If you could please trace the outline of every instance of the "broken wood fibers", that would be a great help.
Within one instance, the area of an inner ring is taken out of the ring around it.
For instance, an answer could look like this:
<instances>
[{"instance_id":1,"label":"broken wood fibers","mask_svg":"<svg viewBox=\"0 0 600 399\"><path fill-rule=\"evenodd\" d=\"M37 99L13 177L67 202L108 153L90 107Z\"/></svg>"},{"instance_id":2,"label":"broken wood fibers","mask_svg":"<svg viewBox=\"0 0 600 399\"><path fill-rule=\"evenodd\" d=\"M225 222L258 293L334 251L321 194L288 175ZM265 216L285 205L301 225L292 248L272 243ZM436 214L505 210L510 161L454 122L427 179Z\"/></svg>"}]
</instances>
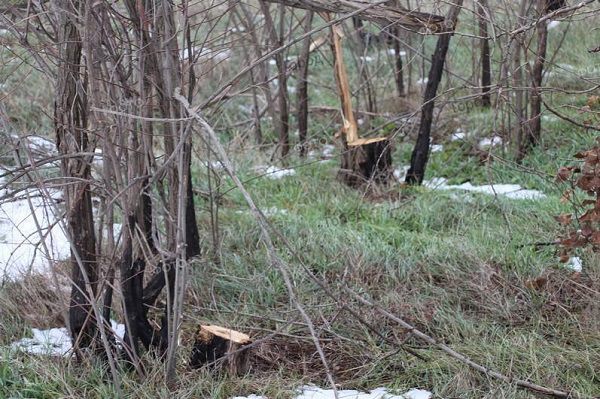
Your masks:
<instances>
[{"instance_id":1,"label":"broken wood fibers","mask_svg":"<svg viewBox=\"0 0 600 399\"><path fill-rule=\"evenodd\" d=\"M357 186L371 181L382 183L388 181L392 174L391 144L387 137L360 138L358 132L358 125L353 111L350 87L343 59L343 50L341 42L343 35L340 25L331 26L332 46L334 58L334 64L335 76L338 87L342 109L344 149L339 177L342 181L351 186ZM321 16L328 21L332 19L326 12Z\"/></svg>"},{"instance_id":2,"label":"broken wood fibers","mask_svg":"<svg viewBox=\"0 0 600 399\"><path fill-rule=\"evenodd\" d=\"M233 375L238 375L243 374L247 371L248 365L248 346L252 341L249 336L243 333L220 326L210 325L201 325L193 347L190 359L190 366L193 368L199 368L205 365L213 369L226 371Z\"/></svg>"}]
</instances>

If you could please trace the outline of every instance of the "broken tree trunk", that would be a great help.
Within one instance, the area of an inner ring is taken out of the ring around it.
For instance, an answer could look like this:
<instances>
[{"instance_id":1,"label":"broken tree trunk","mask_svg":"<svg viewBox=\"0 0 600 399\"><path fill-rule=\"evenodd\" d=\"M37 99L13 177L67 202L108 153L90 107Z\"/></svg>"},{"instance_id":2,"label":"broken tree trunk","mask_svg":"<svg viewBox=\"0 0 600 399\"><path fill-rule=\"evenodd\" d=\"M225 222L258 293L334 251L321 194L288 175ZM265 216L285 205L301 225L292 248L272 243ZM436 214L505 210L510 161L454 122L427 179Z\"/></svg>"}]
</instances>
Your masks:
<instances>
[{"instance_id":1,"label":"broken tree trunk","mask_svg":"<svg viewBox=\"0 0 600 399\"><path fill-rule=\"evenodd\" d=\"M335 75L341 101L343 124L342 128L344 147L341 164L341 169L338 176L344 183L354 187L370 182L383 183L387 182L392 175L391 160L391 146L389 140L385 137L365 139L360 139L358 135L358 125L355 118L351 100L351 93L344 63L341 42L342 33L339 24L331 27L332 37L332 48L334 56L334 65ZM323 15L324 19L329 20L329 15Z\"/></svg>"},{"instance_id":2,"label":"broken tree trunk","mask_svg":"<svg viewBox=\"0 0 600 399\"><path fill-rule=\"evenodd\" d=\"M198 368L203 366L207 366L213 369L225 371L233 375L238 375L243 374L247 371L248 365L248 350L247 346L252 342L249 336L243 333L223 327L211 325L207 326L201 325L191 353L190 364L191 368Z\"/></svg>"},{"instance_id":3,"label":"broken tree trunk","mask_svg":"<svg viewBox=\"0 0 600 399\"><path fill-rule=\"evenodd\" d=\"M450 41L454 31L458 16L463 0L456 0L450 9L446 20L447 24L446 32L439 37L433 56L423 101L419 131L416 143L412 153L410 166L405 180L407 184L421 184L423 181L429 154L431 128L433 120L433 115L438 86L441 80Z\"/></svg>"}]
</instances>

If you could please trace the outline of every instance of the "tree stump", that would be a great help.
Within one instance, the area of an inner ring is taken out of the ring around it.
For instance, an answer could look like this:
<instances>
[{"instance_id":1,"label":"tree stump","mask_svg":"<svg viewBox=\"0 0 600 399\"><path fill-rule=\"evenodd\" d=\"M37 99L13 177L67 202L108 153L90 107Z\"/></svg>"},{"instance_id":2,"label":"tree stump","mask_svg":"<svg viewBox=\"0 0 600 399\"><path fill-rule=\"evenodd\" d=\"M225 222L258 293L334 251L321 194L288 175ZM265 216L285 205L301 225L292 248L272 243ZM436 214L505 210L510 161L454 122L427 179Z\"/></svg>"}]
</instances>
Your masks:
<instances>
[{"instance_id":1,"label":"tree stump","mask_svg":"<svg viewBox=\"0 0 600 399\"><path fill-rule=\"evenodd\" d=\"M252 342L249 336L243 333L220 326L208 325L210 326L201 325L191 353L190 364L191 368L199 368L205 365L215 370L226 371L233 375L238 375L243 374L247 371L248 365L248 349L246 346Z\"/></svg>"},{"instance_id":2,"label":"tree stump","mask_svg":"<svg viewBox=\"0 0 600 399\"><path fill-rule=\"evenodd\" d=\"M351 143L346 143L341 162L341 168L338 174L338 178L346 184L350 186L355 187L371 182L379 183L387 183L393 175L392 160L392 146L390 140L383 138L377 138L375 139L359 139Z\"/></svg>"}]
</instances>

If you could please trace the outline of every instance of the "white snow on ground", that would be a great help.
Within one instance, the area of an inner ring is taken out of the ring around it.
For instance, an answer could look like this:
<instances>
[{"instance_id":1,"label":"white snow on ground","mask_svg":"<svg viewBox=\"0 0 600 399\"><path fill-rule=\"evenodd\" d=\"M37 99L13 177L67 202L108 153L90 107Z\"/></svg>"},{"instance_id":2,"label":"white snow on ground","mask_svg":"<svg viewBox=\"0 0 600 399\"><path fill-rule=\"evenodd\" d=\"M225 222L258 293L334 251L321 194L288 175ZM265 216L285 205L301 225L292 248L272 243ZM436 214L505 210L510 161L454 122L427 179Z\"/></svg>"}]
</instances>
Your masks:
<instances>
[{"instance_id":1,"label":"white snow on ground","mask_svg":"<svg viewBox=\"0 0 600 399\"><path fill-rule=\"evenodd\" d=\"M335 146L330 144L327 144L323 146L322 155L322 157L328 159L333 157L335 150Z\"/></svg>"},{"instance_id":2,"label":"white snow on ground","mask_svg":"<svg viewBox=\"0 0 600 399\"><path fill-rule=\"evenodd\" d=\"M287 215L288 213L289 212L285 209L281 209L276 207L271 207L269 208L261 210L266 217L270 217L280 215Z\"/></svg>"},{"instance_id":3,"label":"white snow on ground","mask_svg":"<svg viewBox=\"0 0 600 399\"><path fill-rule=\"evenodd\" d=\"M550 30L555 28L559 26L560 25L560 21L553 20L549 20L548 22L547 20L547 29Z\"/></svg>"},{"instance_id":4,"label":"white snow on ground","mask_svg":"<svg viewBox=\"0 0 600 399\"><path fill-rule=\"evenodd\" d=\"M480 140L478 144L478 148L482 150L499 145L501 145L503 142L502 138L498 136L494 136L491 138L484 138Z\"/></svg>"},{"instance_id":5,"label":"white snow on ground","mask_svg":"<svg viewBox=\"0 0 600 399\"><path fill-rule=\"evenodd\" d=\"M439 144L432 144L430 147L430 149L432 153L441 152L443 151L443 145Z\"/></svg>"},{"instance_id":6,"label":"white snow on ground","mask_svg":"<svg viewBox=\"0 0 600 399\"><path fill-rule=\"evenodd\" d=\"M297 172L293 169L282 169L272 165L270 166L257 166L255 169L260 173L264 174L268 178L276 180L289 176L294 176Z\"/></svg>"},{"instance_id":7,"label":"white snow on ground","mask_svg":"<svg viewBox=\"0 0 600 399\"><path fill-rule=\"evenodd\" d=\"M202 162L203 166L208 168L209 167L213 170L220 170L224 169L224 167L220 161L212 161L208 162Z\"/></svg>"},{"instance_id":8,"label":"white snow on ground","mask_svg":"<svg viewBox=\"0 0 600 399\"><path fill-rule=\"evenodd\" d=\"M42 272L47 271L49 266L48 259L55 261L66 259L70 256L70 246L60 223L56 223L54 204L48 202L58 200L61 194L54 192L51 199L41 197L38 192L30 192L33 214L26 198L11 201L7 199L0 206L0 281L4 279L16 279L29 272ZM36 218L42 230L49 253L45 253L35 220ZM0 190L0 195L4 195L6 190Z\"/></svg>"},{"instance_id":9,"label":"white snow on ground","mask_svg":"<svg viewBox=\"0 0 600 399\"><path fill-rule=\"evenodd\" d=\"M519 185L515 184L499 184L475 186L468 182L458 185L448 185L446 178L435 178L428 181L423 182L424 186L432 189L441 190L461 190L482 193L492 195L501 195L511 199L540 199L545 197L545 194L539 191L525 189Z\"/></svg>"},{"instance_id":10,"label":"white snow on ground","mask_svg":"<svg viewBox=\"0 0 600 399\"><path fill-rule=\"evenodd\" d=\"M428 391L419 389L413 389L401 395L390 394L387 388L376 388L367 393L354 390L338 390L337 393L339 399L432 399L432 393ZM331 389L324 389L314 386L304 386L298 390L298 395L293 398L296 399L336 399L335 392ZM248 396L237 396L230 399L267 399L265 396L250 395Z\"/></svg>"},{"instance_id":11,"label":"white snow on ground","mask_svg":"<svg viewBox=\"0 0 600 399\"><path fill-rule=\"evenodd\" d=\"M403 166L399 168L394 169L393 176L397 179L395 180L401 181L401 182L405 180L407 173L410 168L410 166Z\"/></svg>"},{"instance_id":12,"label":"white snow on ground","mask_svg":"<svg viewBox=\"0 0 600 399\"><path fill-rule=\"evenodd\" d=\"M31 354L53 356L67 356L72 348L71 338L66 327L60 328L53 328L45 330L41 330L36 328L32 328L33 338L23 338L15 342L10 346L14 349L20 350ZM122 340L125 332L125 325L116 323L114 320L111 320L111 327L113 331Z\"/></svg>"},{"instance_id":13,"label":"white snow on ground","mask_svg":"<svg viewBox=\"0 0 600 399\"><path fill-rule=\"evenodd\" d=\"M565 267L574 271L577 272L581 273L583 269L583 265L582 261L580 257L571 257L567 263L566 263Z\"/></svg>"},{"instance_id":14,"label":"white snow on ground","mask_svg":"<svg viewBox=\"0 0 600 399\"><path fill-rule=\"evenodd\" d=\"M467 136L465 132L460 128L459 128L451 135L450 139L451 141L455 141L464 140L466 137Z\"/></svg>"}]
</instances>

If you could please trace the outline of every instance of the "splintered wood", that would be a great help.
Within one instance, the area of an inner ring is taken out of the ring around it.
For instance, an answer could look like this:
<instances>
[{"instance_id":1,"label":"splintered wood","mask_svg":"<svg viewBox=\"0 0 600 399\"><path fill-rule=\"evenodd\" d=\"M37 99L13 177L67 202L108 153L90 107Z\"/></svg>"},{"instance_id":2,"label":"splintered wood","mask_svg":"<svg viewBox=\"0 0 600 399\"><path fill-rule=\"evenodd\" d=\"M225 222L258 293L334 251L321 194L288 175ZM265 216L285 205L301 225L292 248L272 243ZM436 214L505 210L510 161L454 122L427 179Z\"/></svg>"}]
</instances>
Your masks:
<instances>
[{"instance_id":1,"label":"splintered wood","mask_svg":"<svg viewBox=\"0 0 600 399\"><path fill-rule=\"evenodd\" d=\"M344 137L344 150L339 178L350 186L358 186L373 181L380 183L385 183L392 177L392 171L391 144L387 137L360 138L352 104L352 94L343 58L343 49L341 41L343 36L340 25L331 26L332 48L334 59L334 70L340 98L343 125L342 130ZM325 13L320 14L327 21L331 20L330 14Z\"/></svg>"},{"instance_id":2,"label":"splintered wood","mask_svg":"<svg viewBox=\"0 0 600 399\"><path fill-rule=\"evenodd\" d=\"M213 369L226 371L233 375L239 375L247 372L248 360L248 346L252 341L248 335L243 333L220 326L210 325L201 325L191 353L190 364L191 368L198 368L203 366L207 366Z\"/></svg>"}]
</instances>

